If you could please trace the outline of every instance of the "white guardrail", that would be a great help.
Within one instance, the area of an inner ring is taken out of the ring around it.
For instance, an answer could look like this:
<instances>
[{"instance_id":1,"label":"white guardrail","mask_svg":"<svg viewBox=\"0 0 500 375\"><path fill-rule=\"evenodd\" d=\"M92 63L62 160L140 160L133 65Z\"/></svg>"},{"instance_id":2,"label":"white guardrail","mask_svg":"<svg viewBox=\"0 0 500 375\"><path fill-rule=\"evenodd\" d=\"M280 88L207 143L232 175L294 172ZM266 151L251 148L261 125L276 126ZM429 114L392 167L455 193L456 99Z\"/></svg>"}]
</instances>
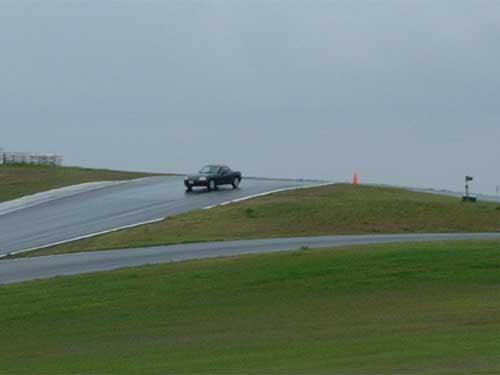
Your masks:
<instances>
[{"instance_id":1,"label":"white guardrail","mask_svg":"<svg viewBox=\"0 0 500 375\"><path fill-rule=\"evenodd\" d=\"M53 154L32 153L16 152L0 152L0 164L22 164L41 165L58 166L62 165L63 157L59 155Z\"/></svg>"}]
</instances>

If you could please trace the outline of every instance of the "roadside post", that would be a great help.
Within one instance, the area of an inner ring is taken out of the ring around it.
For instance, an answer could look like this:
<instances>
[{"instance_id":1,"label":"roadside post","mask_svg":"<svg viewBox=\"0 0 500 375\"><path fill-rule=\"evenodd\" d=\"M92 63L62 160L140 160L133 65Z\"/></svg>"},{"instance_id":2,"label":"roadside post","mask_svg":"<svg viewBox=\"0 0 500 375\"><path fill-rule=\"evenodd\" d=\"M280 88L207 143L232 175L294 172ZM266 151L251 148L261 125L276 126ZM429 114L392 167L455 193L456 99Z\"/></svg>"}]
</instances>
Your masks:
<instances>
[{"instance_id":1,"label":"roadside post","mask_svg":"<svg viewBox=\"0 0 500 375\"><path fill-rule=\"evenodd\" d=\"M469 182L473 181L473 177L471 176L465 176L465 196L462 197L462 201L465 202L476 202L477 200L477 198L469 195Z\"/></svg>"}]
</instances>

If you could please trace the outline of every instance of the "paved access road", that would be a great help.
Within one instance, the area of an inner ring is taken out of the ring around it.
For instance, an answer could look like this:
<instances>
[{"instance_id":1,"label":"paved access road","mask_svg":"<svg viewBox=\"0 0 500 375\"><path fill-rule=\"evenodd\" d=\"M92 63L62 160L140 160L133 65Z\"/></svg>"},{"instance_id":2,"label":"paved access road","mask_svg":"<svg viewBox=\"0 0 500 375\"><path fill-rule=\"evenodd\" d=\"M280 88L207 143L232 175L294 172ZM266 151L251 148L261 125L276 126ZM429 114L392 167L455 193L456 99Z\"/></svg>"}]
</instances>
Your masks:
<instances>
[{"instance_id":1,"label":"paved access road","mask_svg":"<svg viewBox=\"0 0 500 375\"><path fill-rule=\"evenodd\" d=\"M333 247L362 244L366 244L425 241L478 239L500 239L500 233L484 233L482 234L428 234L333 236L254 240L180 245L134 249L115 250L29 258L0 261L0 284L6 284L65 275L73 275L77 274L111 270L120 268L207 258L295 250L305 246L312 248Z\"/></svg>"},{"instance_id":2,"label":"paved access road","mask_svg":"<svg viewBox=\"0 0 500 375\"><path fill-rule=\"evenodd\" d=\"M245 197L281 189L319 184L317 182L305 181L257 179L244 179L240 189L222 188L218 191L207 193L204 189L186 194L183 183L183 176L163 176L130 181L69 195L60 193L60 198L57 197L58 192L52 193L49 201L34 205L30 204L23 208L2 214L0 211L0 256L22 250L38 248L98 233L164 218L173 215L210 206Z\"/></svg>"}]
</instances>

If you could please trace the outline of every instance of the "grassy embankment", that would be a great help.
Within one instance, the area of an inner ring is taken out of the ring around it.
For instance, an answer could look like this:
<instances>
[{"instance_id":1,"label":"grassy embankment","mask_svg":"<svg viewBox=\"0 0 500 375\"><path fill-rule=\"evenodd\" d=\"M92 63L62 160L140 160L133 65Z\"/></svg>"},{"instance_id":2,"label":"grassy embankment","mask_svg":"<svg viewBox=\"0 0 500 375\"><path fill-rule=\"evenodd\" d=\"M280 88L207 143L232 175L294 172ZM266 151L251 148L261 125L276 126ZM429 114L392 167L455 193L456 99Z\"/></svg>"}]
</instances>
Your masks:
<instances>
[{"instance_id":1,"label":"grassy embankment","mask_svg":"<svg viewBox=\"0 0 500 375\"><path fill-rule=\"evenodd\" d=\"M57 373L118 373L122 374L219 373L434 374L500 373L500 241L470 241L460 242L381 245L329 250L303 250L297 252L186 262L19 284L0 287L0 372L8 374Z\"/></svg>"},{"instance_id":2,"label":"grassy embankment","mask_svg":"<svg viewBox=\"0 0 500 375\"><path fill-rule=\"evenodd\" d=\"M142 173L72 167L57 167L41 166L19 165L0 165L0 202L15 199L24 196L40 192L72 185L90 182L103 181L119 181L150 176L153 174Z\"/></svg>"},{"instance_id":3,"label":"grassy embankment","mask_svg":"<svg viewBox=\"0 0 500 375\"><path fill-rule=\"evenodd\" d=\"M26 254L28 256L92 250L161 245L179 243L277 237L340 234L401 233L446 232L493 232L500 231L500 212L494 203L465 204L456 198L412 192L400 189L362 186L354 187L349 184L324 187L280 193L206 211L200 211L179 215L158 223L108 234Z\"/></svg>"}]
</instances>

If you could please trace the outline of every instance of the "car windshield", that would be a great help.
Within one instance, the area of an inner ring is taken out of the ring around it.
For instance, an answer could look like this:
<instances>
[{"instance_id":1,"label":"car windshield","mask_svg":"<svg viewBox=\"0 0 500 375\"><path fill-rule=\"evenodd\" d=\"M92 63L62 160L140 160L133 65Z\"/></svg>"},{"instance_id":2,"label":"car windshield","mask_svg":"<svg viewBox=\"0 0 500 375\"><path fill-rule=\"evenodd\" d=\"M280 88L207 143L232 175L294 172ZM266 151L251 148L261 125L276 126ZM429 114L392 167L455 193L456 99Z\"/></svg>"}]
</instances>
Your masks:
<instances>
[{"instance_id":1,"label":"car windshield","mask_svg":"<svg viewBox=\"0 0 500 375\"><path fill-rule=\"evenodd\" d=\"M220 167L216 166L206 166L202 168L199 173L202 174L215 174L219 172Z\"/></svg>"}]
</instances>

